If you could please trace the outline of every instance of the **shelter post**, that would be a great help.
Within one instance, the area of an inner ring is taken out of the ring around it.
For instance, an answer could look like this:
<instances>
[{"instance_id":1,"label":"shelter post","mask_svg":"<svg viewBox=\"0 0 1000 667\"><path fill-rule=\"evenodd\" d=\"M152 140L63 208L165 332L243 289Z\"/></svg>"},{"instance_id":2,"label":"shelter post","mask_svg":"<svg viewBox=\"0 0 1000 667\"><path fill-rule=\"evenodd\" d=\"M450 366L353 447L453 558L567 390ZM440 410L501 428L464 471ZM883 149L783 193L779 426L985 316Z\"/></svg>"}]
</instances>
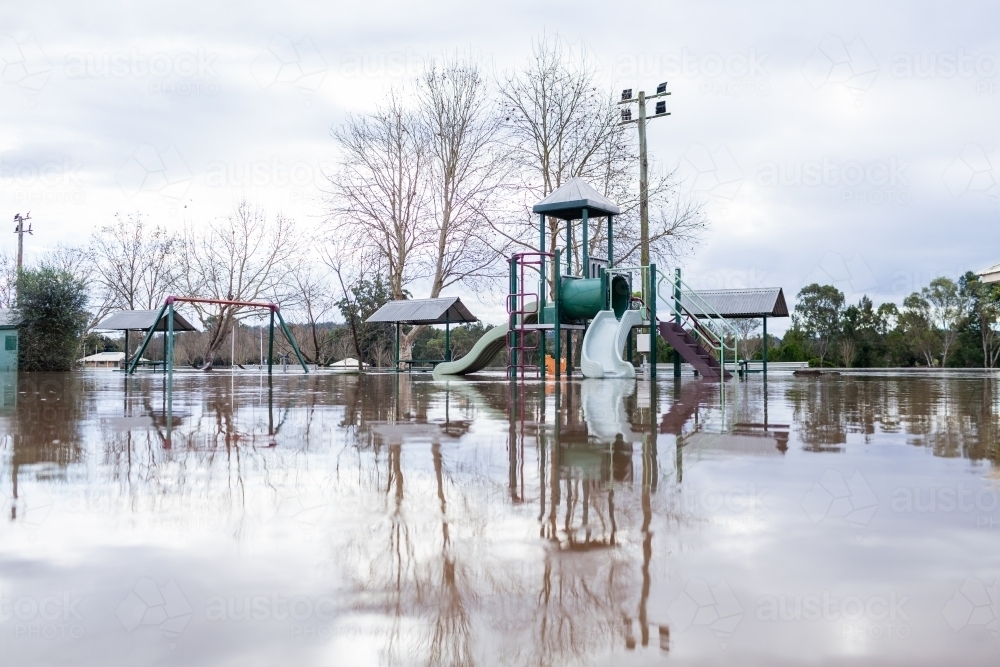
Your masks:
<instances>
[{"instance_id":1,"label":"shelter post","mask_svg":"<svg viewBox=\"0 0 1000 667\"><path fill-rule=\"evenodd\" d=\"M555 251L554 266L555 279L554 290L554 350L553 354L554 362L554 374L557 388L560 377L559 366L561 359L561 328L560 324L561 316L561 277L560 272L561 262L560 251L557 247Z\"/></svg>"},{"instance_id":2,"label":"shelter post","mask_svg":"<svg viewBox=\"0 0 1000 667\"><path fill-rule=\"evenodd\" d=\"M607 215L607 234L608 240L607 244L608 266L610 268L614 266L614 255L613 232L614 227L613 224L614 215Z\"/></svg>"},{"instance_id":3,"label":"shelter post","mask_svg":"<svg viewBox=\"0 0 1000 667\"><path fill-rule=\"evenodd\" d=\"M589 217L587 208L582 208L582 261L581 274L583 278L590 278L589 247Z\"/></svg>"},{"instance_id":4,"label":"shelter post","mask_svg":"<svg viewBox=\"0 0 1000 667\"><path fill-rule=\"evenodd\" d=\"M394 359L395 363L394 366L397 373L400 371L400 361L399 357L400 353L400 328L401 326L399 322L395 322L395 355ZM359 362L359 369L360 367L360 360Z\"/></svg>"},{"instance_id":5,"label":"shelter post","mask_svg":"<svg viewBox=\"0 0 1000 667\"><path fill-rule=\"evenodd\" d=\"M451 361L450 329L450 321L446 321L445 326L445 361Z\"/></svg>"},{"instance_id":6,"label":"shelter post","mask_svg":"<svg viewBox=\"0 0 1000 667\"><path fill-rule=\"evenodd\" d=\"M762 366L764 375L767 375L768 353L767 322L767 317L763 316L763 333L762 356Z\"/></svg>"}]
</instances>

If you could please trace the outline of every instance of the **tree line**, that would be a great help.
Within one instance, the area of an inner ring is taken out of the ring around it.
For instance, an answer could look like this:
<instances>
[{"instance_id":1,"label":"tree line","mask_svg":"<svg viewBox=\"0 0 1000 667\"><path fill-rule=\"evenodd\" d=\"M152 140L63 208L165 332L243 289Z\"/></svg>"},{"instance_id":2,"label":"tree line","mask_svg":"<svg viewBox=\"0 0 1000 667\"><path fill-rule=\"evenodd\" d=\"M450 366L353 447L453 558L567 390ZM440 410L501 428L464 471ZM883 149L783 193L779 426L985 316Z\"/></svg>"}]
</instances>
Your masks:
<instances>
[{"instance_id":1,"label":"tree line","mask_svg":"<svg viewBox=\"0 0 1000 667\"><path fill-rule=\"evenodd\" d=\"M996 368L1000 359L1000 284L985 283L971 270L956 281L946 277L935 278L926 286L910 294L899 304L887 302L876 307L866 295L855 304L847 304L843 293L833 286L812 284L802 288L798 293L791 326L781 339L769 337L769 361L808 361L817 366L872 367L913 367ZM759 334L748 338L747 358L761 358L762 339ZM756 330L759 321L750 325Z\"/></svg>"}]
</instances>

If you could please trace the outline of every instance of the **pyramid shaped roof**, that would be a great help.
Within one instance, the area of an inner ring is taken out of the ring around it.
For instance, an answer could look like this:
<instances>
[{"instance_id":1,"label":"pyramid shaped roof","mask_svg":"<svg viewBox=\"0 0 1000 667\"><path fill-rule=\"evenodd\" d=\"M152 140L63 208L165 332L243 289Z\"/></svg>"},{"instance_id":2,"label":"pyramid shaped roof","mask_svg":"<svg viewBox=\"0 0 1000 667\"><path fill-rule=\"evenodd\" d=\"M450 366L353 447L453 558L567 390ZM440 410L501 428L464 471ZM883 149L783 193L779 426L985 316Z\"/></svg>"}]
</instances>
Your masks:
<instances>
[{"instance_id":1,"label":"pyramid shaped roof","mask_svg":"<svg viewBox=\"0 0 1000 667\"><path fill-rule=\"evenodd\" d=\"M589 216L600 217L620 214L621 210L617 205L601 194L581 178L577 177L571 179L535 205L532 210L535 213L543 213L548 216L569 220L581 219L585 208Z\"/></svg>"}]
</instances>

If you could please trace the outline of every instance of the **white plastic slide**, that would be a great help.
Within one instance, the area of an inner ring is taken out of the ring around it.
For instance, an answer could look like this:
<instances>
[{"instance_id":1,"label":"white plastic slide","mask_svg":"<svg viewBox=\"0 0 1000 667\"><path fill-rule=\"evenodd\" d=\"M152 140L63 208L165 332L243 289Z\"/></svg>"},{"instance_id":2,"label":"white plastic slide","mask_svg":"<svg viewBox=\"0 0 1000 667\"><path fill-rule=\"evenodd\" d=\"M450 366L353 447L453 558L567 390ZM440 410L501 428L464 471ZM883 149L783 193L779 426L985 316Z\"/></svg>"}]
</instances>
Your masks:
<instances>
[{"instance_id":1,"label":"white plastic slide","mask_svg":"<svg viewBox=\"0 0 1000 667\"><path fill-rule=\"evenodd\" d=\"M636 310L627 310L619 322L612 310L599 311L591 322L584 337L581 359L581 369L584 376L590 378L635 378L635 370L631 363L624 360L622 356L629 332L633 327L642 323L641 314Z\"/></svg>"},{"instance_id":2,"label":"white plastic slide","mask_svg":"<svg viewBox=\"0 0 1000 667\"><path fill-rule=\"evenodd\" d=\"M439 377L455 375L463 375L479 371L486 367L490 362L506 345L506 336L509 326L505 324L491 329L479 339L470 351L460 359L450 362L443 362L436 365L433 372L434 377ZM537 313L530 312L525 317L525 322L529 324L537 321ZM537 310L537 305L534 301L525 305L525 310L532 311Z\"/></svg>"}]
</instances>

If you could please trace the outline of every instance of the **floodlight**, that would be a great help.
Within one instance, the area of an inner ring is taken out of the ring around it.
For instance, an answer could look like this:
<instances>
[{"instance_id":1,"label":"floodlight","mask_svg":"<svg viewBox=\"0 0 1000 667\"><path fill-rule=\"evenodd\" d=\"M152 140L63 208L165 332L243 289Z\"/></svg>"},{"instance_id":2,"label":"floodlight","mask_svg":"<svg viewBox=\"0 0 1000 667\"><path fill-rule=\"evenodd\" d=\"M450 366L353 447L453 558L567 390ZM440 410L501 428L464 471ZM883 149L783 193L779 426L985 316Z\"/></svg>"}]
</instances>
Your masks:
<instances>
[{"instance_id":1,"label":"floodlight","mask_svg":"<svg viewBox=\"0 0 1000 667\"><path fill-rule=\"evenodd\" d=\"M624 89L622 92L622 101L627 101L632 99L632 89Z\"/></svg>"},{"instance_id":2,"label":"floodlight","mask_svg":"<svg viewBox=\"0 0 1000 667\"><path fill-rule=\"evenodd\" d=\"M627 122L631 121L632 117L632 113L631 109L623 109L621 112L621 119L623 122Z\"/></svg>"},{"instance_id":3,"label":"floodlight","mask_svg":"<svg viewBox=\"0 0 1000 667\"><path fill-rule=\"evenodd\" d=\"M663 83L658 84L656 93L658 94L662 94L666 92L667 82L663 82Z\"/></svg>"},{"instance_id":4,"label":"floodlight","mask_svg":"<svg viewBox=\"0 0 1000 667\"><path fill-rule=\"evenodd\" d=\"M656 115L661 115L666 113L666 103L662 101L656 103L655 111Z\"/></svg>"}]
</instances>

